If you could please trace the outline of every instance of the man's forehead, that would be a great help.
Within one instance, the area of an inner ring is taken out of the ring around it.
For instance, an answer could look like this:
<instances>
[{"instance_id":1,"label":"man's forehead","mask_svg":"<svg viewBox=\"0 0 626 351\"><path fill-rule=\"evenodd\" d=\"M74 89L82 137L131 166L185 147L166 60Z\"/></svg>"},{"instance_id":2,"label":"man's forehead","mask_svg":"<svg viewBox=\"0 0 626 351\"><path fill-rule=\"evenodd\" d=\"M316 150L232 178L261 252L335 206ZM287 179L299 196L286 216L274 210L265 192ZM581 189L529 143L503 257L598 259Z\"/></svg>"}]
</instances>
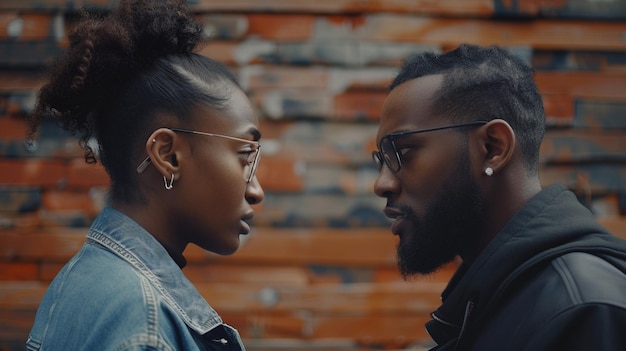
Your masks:
<instances>
[{"instance_id":1,"label":"man's forehead","mask_svg":"<svg viewBox=\"0 0 626 351\"><path fill-rule=\"evenodd\" d=\"M390 133L406 130L412 130L427 127L434 123L431 113L432 99L434 93L438 91L441 85L442 79L442 75L429 75L404 82L391 91L386 99L382 110L379 128L378 138Z\"/></svg>"}]
</instances>

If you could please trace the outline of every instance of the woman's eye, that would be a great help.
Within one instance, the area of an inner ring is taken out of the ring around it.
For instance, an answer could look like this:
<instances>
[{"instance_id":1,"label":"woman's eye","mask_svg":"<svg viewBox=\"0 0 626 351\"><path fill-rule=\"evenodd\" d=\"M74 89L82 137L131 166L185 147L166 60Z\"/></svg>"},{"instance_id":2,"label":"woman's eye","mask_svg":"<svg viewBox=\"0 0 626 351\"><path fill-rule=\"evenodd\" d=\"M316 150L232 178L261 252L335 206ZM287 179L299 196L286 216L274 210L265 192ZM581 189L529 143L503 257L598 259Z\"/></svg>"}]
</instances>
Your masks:
<instances>
[{"instance_id":1,"label":"woman's eye","mask_svg":"<svg viewBox=\"0 0 626 351\"><path fill-rule=\"evenodd\" d=\"M243 160L247 162L249 161L251 154L255 153L254 152L254 150L250 149L245 149L247 150L242 150L238 152L239 157Z\"/></svg>"}]
</instances>

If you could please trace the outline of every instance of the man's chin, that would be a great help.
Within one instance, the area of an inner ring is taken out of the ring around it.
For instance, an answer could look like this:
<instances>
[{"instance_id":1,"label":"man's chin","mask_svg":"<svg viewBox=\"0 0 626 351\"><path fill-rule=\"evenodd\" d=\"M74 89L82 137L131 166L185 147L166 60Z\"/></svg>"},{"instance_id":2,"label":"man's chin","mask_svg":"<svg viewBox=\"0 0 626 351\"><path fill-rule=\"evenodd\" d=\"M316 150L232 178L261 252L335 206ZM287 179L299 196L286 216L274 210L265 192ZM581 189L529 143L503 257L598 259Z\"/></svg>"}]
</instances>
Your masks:
<instances>
[{"instance_id":1,"label":"man's chin","mask_svg":"<svg viewBox=\"0 0 626 351\"><path fill-rule=\"evenodd\" d=\"M421 259L402 259L402 256L398 256L398 268L404 280L408 280L413 277L420 276L424 276L432 274L439 270L440 268L454 260L455 256L453 256L450 258L445 258L436 259L432 258L429 260L424 259L422 256Z\"/></svg>"},{"instance_id":2,"label":"man's chin","mask_svg":"<svg viewBox=\"0 0 626 351\"><path fill-rule=\"evenodd\" d=\"M406 281L412 280L412 278L414 278L426 276L430 275L436 272L441 266L431 269L420 269L418 270L414 269L408 270L400 268L400 273L403 279Z\"/></svg>"}]
</instances>

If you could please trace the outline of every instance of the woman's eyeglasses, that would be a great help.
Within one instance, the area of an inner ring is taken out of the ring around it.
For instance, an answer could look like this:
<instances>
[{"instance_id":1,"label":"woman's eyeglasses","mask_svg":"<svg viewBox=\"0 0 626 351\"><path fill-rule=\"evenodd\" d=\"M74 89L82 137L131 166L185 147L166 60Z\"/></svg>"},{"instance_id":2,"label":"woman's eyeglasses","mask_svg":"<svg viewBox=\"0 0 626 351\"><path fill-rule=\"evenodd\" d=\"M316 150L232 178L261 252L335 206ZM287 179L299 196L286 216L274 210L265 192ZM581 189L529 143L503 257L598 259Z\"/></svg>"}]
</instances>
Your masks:
<instances>
[{"instance_id":1,"label":"woman's eyeglasses","mask_svg":"<svg viewBox=\"0 0 626 351\"><path fill-rule=\"evenodd\" d=\"M401 156L395 145L395 139L403 136L416 134L447 129L467 127L485 125L488 121L475 121L473 122L432 128L420 130L394 133L383 136L379 144L379 150L372 151L372 157L379 170L382 169L384 163L393 173L397 173L401 167Z\"/></svg>"},{"instance_id":2,"label":"woman's eyeglasses","mask_svg":"<svg viewBox=\"0 0 626 351\"><path fill-rule=\"evenodd\" d=\"M246 183L250 183L255 175L260 156L260 148L261 146L259 142L235 137L218 134L183 129L175 128L168 128L175 132L186 133L227 139L242 142L250 145L251 149L240 153L245 154L246 160L246 164L244 167L244 179ZM136 169L137 173L142 173L151 163L150 157L148 156L139 165Z\"/></svg>"}]
</instances>

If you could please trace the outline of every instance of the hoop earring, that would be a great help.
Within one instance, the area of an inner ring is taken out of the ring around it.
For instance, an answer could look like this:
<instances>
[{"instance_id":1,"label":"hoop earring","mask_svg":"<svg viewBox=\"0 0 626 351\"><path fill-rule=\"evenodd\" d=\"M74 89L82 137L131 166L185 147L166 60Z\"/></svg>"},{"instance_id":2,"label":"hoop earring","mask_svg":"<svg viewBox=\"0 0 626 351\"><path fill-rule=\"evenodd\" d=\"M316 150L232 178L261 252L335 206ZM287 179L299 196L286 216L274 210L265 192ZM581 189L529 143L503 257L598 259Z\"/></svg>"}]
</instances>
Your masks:
<instances>
[{"instance_id":1,"label":"hoop earring","mask_svg":"<svg viewBox=\"0 0 626 351\"><path fill-rule=\"evenodd\" d=\"M163 176L165 189L167 190L171 190L173 187L174 178L174 174L172 172L171 178L169 184L165 176Z\"/></svg>"},{"instance_id":2,"label":"hoop earring","mask_svg":"<svg viewBox=\"0 0 626 351\"><path fill-rule=\"evenodd\" d=\"M487 176L492 176L493 174L493 169L491 167L487 167L484 172Z\"/></svg>"}]
</instances>

